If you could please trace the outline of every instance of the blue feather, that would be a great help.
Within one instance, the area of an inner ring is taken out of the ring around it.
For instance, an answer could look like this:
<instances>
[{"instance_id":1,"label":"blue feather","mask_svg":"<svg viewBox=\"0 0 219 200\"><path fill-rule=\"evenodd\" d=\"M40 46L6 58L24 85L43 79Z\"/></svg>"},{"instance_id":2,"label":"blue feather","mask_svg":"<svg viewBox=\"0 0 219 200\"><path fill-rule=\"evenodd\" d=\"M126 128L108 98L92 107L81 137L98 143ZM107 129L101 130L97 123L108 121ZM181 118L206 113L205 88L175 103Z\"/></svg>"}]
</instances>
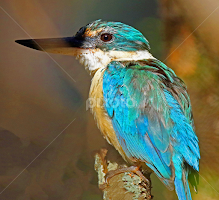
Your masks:
<instances>
[{"instance_id":1,"label":"blue feather","mask_svg":"<svg viewBox=\"0 0 219 200\"><path fill-rule=\"evenodd\" d=\"M175 184L175 188L177 195L179 199L180 200L192 200L190 191L188 182L186 179L186 183L183 183L183 180L178 178L179 177L175 177L174 184Z\"/></svg>"},{"instance_id":2,"label":"blue feather","mask_svg":"<svg viewBox=\"0 0 219 200\"><path fill-rule=\"evenodd\" d=\"M145 65L135 62L133 63L111 62L108 66L104 73L103 80L103 92L105 104L105 108L111 119L117 137L123 149L130 160L138 160L144 163L152 169L168 188L173 189L172 184L175 184L175 189L180 200L190 200L191 196L188 184L188 180L189 166L198 171L200 155L198 144L198 139L193 128L193 122L190 103L188 95L184 86L171 69L167 68L161 61L152 60L150 62L145 60ZM120 102L116 105L112 103Z\"/></svg>"}]
</instances>

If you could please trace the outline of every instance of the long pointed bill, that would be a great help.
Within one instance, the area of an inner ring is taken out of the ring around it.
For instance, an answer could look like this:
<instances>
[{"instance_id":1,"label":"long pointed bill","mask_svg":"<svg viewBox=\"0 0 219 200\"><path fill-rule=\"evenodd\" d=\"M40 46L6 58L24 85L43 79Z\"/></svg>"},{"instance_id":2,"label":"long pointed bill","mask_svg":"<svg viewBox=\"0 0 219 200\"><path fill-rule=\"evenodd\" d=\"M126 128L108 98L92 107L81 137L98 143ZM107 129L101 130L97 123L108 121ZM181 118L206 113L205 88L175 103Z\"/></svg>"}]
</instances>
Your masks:
<instances>
[{"instance_id":1,"label":"long pointed bill","mask_svg":"<svg viewBox=\"0 0 219 200\"><path fill-rule=\"evenodd\" d=\"M16 40L15 42L24 46L34 49L51 53L75 56L82 52L88 50L82 46L84 41L75 37L66 37L64 38L58 38L38 39L34 39Z\"/></svg>"}]
</instances>

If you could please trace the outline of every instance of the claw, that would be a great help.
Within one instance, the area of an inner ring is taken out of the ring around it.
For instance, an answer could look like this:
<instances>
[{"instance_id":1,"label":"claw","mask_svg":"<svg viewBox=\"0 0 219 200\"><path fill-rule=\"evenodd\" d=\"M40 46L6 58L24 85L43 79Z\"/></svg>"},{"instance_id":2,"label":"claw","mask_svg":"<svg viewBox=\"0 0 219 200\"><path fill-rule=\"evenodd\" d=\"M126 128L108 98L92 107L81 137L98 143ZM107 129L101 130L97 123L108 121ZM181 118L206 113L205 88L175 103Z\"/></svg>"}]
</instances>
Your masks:
<instances>
[{"instance_id":1,"label":"claw","mask_svg":"<svg viewBox=\"0 0 219 200\"><path fill-rule=\"evenodd\" d=\"M99 189L104 190L110 185L108 183L104 183L99 185Z\"/></svg>"}]
</instances>

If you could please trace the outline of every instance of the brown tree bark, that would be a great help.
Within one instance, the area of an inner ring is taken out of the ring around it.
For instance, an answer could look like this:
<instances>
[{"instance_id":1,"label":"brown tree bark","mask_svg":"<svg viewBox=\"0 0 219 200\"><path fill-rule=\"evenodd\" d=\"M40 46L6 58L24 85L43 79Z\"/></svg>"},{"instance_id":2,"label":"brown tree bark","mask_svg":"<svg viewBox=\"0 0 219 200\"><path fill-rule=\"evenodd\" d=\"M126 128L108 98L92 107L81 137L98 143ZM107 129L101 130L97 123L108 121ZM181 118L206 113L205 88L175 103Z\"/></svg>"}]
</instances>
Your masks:
<instances>
[{"instance_id":1,"label":"brown tree bark","mask_svg":"<svg viewBox=\"0 0 219 200\"><path fill-rule=\"evenodd\" d=\"M107 173L117 169L120 167L117 163L113 163L107 160L106 159L107 150L105 149L101 149L100 152L96 153L95 158L95 170L97 171L98 175L98 182L99 188L103 190L103 199L106 200L117 200L121 199L130 200L148 200L152 199L151 193L150 189L146 189L151 187L149 186L151 185L146 184L139 176L131 172L129 172L121 173L112 177L109 181L110 182L106 184L105 177ZM123 167L125 166L120 166Z\"/></svg>"}]
</instances>

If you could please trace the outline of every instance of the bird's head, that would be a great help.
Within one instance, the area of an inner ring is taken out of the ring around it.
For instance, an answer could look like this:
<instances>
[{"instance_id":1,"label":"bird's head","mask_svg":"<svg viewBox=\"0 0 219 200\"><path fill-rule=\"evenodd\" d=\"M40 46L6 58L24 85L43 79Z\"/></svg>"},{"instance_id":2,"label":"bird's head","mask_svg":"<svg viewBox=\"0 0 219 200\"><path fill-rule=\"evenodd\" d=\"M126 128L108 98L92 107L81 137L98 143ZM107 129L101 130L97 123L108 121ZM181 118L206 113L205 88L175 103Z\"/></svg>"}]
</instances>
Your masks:
<instances>
[{"instance_id":1,"label":"bird's head","mask_svg":"<svg viewBox=\"0 0 219 200\"><path fill-rule=\"evenodd\" d=\"M149 51L149 44L146 38L142 35L143 34L131 26L118 22L109 22L97 20L83 27L72 37L57 38L47 39L39 39L17 40L16 42L22 45L35 49L51 53L77 56L76 57L83 65L91 71L95 70L99 68L104 67L112 61L136 60L140 60L144 59L153 58Z\"/></svg>"}]
</instances>

